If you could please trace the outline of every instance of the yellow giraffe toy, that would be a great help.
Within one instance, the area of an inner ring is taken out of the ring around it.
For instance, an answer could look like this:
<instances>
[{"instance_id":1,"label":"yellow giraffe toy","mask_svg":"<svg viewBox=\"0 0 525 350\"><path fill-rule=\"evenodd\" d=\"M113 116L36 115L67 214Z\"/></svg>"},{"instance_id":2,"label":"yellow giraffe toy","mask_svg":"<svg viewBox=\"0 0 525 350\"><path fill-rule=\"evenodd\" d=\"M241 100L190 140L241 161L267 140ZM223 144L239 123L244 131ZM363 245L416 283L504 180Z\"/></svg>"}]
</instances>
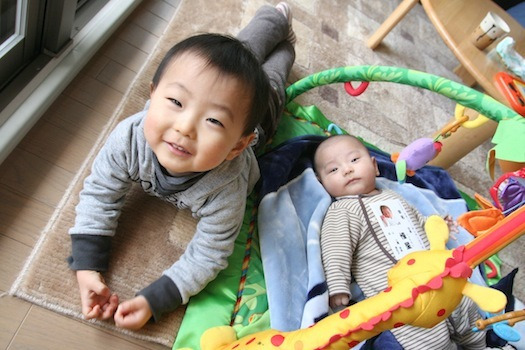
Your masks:
<instances>
[{"instance_id":1,"label":"yellow giraffe toy","mask_svg":"<svg viewBox=\"0 0 525 350\"><path fill-rule=\"evenodd\" d=\"M331 315L310 327L289 332L282 332L272 329L249 335L237 340L235 332L231 326L216 327L206 331L201 338L201 349L206 350L272 349L276 350L337 349L345 350L384 331L407 324L427 328L432 327L448 317L460 302L463 295L470 297L482 310L493 313L501 311L506 306L506 298L504 294L496 290L467 282L474 267L525 233L525 207L522 207L470 242L451 251L446 249L445 244L448 238L448 226L439 216L431 216L424 227L430 242L430 250L411 253L399 261L388 273L388 288L380 293Z\"/></svg>"}]
</instances>

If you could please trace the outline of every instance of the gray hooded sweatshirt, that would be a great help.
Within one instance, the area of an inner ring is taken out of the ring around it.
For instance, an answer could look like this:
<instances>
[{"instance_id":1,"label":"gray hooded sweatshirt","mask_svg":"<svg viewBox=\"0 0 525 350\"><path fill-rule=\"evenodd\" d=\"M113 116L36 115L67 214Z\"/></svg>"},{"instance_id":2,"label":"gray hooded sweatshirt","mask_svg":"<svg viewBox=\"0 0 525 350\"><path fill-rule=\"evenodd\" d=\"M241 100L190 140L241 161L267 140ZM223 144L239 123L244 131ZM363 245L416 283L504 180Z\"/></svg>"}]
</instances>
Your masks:
<instances>
[{"instance_id":1,"label":"gray hooded sweatshirt","mask_svg":"<svg viewBox=\"0 0 525 350\"><path fill-rule=\"evenodd\" d=\"M159 197L182 209L189 209L194 217L199 219L196 231L184 254L163 272L162 276L137 294L145 295L156 321L163 314L174 310L181 304L187 303L190 297L198 293L227 266L227 259L231 254L242 223L247 195L252 190L260 175L254 152L249 147L233 160L224 162L208 172L175 177L169 175L160 165L145 139L143 128L148 104L144 110L120 122L110 135L94 161L91 173L85 181L76 210L75 224L69 231L72 241L72 254L68 261L72 270L108 271L109 248L126 195L134 182L139 183L146 193Z\"/></svg>"}]
</instances>

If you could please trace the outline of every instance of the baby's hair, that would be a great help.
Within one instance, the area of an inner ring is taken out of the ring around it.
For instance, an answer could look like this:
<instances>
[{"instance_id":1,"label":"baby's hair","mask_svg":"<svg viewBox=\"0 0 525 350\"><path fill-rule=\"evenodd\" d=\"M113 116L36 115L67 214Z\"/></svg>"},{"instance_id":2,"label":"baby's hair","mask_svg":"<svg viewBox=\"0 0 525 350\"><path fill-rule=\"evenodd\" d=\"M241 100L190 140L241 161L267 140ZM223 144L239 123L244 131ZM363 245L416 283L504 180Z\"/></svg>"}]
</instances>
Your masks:
<instances>
[{"instance_id":1,"label":"baby's hair","mask_svg":"<svg viewBox=\"0 0 525 350\"><path fill-rule=\"evenodd\" d=\"M341 134L339 135L333 135L329 136L321 142L319 144L316 149L314 153L313 160L313 168L315 173L318 174L318 170L317 157L318 151L321 147L324 144L328 142L337 138L350 138L359 142L367 151L368 153L368 150L362 141L357 137L352 135L346 134Z\"/></svg>"},{"instance_id":2,"label":"baby's hair","mask_svg":"<svg viewBox=\"0 0 525 350\"><path fill-rule=\"evenodd\" d=\"M263 116L267 115L269 100L269 82L266 74L253 53L243 44L235 38L225 35L209 33L192 36L176 44L168 51L159 65L152 80L153 88L157 87L165 72L170 63L185 53L192 53L202 58L211 66L215 68L221 73L239 80L251 94L251 103L243 132L243 136L249 135L262 120Z\"/></svg>"}]
</instances>

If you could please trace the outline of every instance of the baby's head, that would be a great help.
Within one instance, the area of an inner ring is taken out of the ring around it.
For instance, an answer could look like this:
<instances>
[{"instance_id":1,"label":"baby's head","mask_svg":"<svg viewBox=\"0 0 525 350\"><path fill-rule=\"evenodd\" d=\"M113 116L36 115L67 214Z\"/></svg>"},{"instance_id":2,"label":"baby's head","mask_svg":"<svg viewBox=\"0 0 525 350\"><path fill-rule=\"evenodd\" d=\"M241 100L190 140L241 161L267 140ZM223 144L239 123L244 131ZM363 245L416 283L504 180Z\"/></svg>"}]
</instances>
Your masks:
<instances>
[{"instance_id":1,"label":"baby's head","mask_svg":"<svg viewBox=\"0 0 525 350\"><path fill-rule=\"evenodd\" d=\"M204 34L191 37L177 44L165 55L152 80L150 102L144 127L146 139L163 167L172 174L209 171L219 165L224 161L233 159L243 151L254 138L254 130L268 110L269 92L269 84L268 79L260 64L250 50L235 38L217 34Z\"/></svg>"},{"instance_id":2,"label":"baby's head","mask_svg":"<svg viewBox=\"0 0 525 350\"><path fill-rule=\"evenodd\" d=\"M327 191L333 197L338 197L349 195L370 194L376 191L375 182L375 178L379 173L377 163L374 157L371 157L366 147L356 137L348 135L337 135L328 138L319 144L314 156L314 169L320 182Z\"/></svg>"}]
</instances>

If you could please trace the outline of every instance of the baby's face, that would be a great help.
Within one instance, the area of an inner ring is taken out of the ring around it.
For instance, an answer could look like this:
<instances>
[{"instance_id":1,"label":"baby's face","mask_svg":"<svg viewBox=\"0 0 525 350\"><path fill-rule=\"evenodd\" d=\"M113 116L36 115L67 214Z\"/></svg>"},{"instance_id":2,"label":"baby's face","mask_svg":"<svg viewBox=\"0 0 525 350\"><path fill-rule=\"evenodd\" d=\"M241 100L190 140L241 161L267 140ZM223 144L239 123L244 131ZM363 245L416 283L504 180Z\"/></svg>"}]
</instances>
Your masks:
<instances>
[{"instance_id":1,"label":"baby's face","mask_svg":"<svg viewBox=\"0 0 525 350\"><path fill-rule=\"evenodd\" d=\"M375 178L379 173L375 158L370 156L368 151L364 145L354 138L342 136L338 136L327 140L320 145L316 155L316 162L318 177L323 186L331 196L338 197L347 195L370 194L376 190L375 183Z\"/></svg>"},{"instance_id":2,"label":"baby's face","mask_svg":"<svg viewBox=\"0 0 525 350\"><path fill-rule=\"evenodd\" d=\"M241 82L230 76L220 73L215 67L205 65L204 59L191 53L184 53L169 64L157 87L152 87L149 109L145 120L144 131L146 139L162 166L172 174L207 171L219 166L223 161L233 159L240 154L255 135L242 136L251 101L251 97Z\"/></svg>"}]
</instances>

